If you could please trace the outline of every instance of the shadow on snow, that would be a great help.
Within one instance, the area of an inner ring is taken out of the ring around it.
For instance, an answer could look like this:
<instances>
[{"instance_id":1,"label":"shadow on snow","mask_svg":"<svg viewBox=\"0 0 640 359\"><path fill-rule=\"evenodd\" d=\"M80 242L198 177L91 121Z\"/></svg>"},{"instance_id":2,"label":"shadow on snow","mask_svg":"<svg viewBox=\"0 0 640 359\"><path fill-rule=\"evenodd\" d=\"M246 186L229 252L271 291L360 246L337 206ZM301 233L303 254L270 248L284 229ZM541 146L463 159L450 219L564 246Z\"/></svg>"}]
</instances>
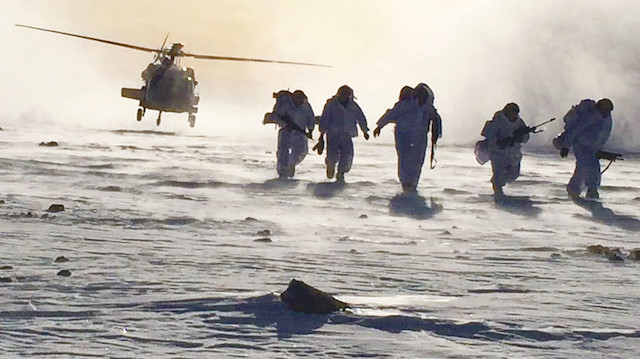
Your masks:
<instances>
[{"instance_id":1,"label":"shadow on snow","mask_svg":"<svg viewBox=\"0 0 640 359\"><path fill-rule=\"evenodd\" d=\"M404 331L424 331L448 338L462 338L496 342L505 340L545 342L550 341L566 341L579 342L593 340L606 340L617 337L640 338L640 330L605 331L569 329L557 332L525 328L513 323L497 323L491 324L475 321L460 321L444 319L415 317L409 315L373 316L359 315L352 313L342 312L326 315L295 313L286 309L281 303L277 294L266 295L236 300L228 298L207 298L149 303L146 307L153 311L164 312L168 311L177 314L200 312L204 323L219 332L224 339L244 339L256 343L256 339L268 340L268 336L264 336L265 329L274 328L277 338L284 339L299 335L313 334L320 328L327 324L352 325L393 333L400 333ZM202 345L195 341L187 344L193 345Z\"/></svg>"},{"instance_id":2,"label":"shadow on snow","mask_svg":"<svg viewBox=\"0 0 640 359\"><path fill-rule=\"evenodd\" d=\"M600 201L577 198L572 201L579 206L591 212L593 220L612 226L615 226L625 230L640 232L640 220L631 216L617 214L612 210L606 207Z\"/></svg>"},{"instance_id":3,"label":"shadow on snow","mask_svg":"<svg viewBox=\"0 0 640 359\"><path fill-rule=\"evenodd\" d=\"M514 196L500 195L498 196L494 196L494 202L497 208L512 214L524 216L529 217L537 217L543 210L534 206L535 202L531 200L528 196Z\"/></svg>"},{"instance_id":4,"label":"shadow on snow","mask_svg":"<svg viewBox=\"0 0 640 359\"><path fill-rule=\"evenodd\" d=\"M417 219L430 219L438 213L442 211L442 206L435 202L433 198L429 199L428 204L424 197L419 196L417 192L400 193L392 198L389 203L390 210L392 214L396 215L409 217Z\"/></svg>"},{"instance_id":5,"label":"shadow on snow","mask_svg":"<svg viewBox=\"0 0 640 359\"><path fill-rule=\"evenodd\" d=\"M314 197L325 198L330 198L335 196L341 192L347 185L343 182L336 181L334 182L320 182L315 184L311 184L308 186L312 189Z\"/></svg>"}]
</instances>

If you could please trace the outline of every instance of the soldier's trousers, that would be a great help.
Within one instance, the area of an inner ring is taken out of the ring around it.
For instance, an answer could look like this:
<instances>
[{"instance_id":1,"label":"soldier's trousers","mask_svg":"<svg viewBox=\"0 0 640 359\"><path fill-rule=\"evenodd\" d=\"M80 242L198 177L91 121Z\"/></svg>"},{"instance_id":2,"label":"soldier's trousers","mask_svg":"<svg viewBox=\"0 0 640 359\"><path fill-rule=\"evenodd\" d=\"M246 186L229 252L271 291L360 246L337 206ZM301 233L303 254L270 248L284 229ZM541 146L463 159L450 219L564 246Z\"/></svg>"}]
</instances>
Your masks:
<instances>
[{"instance_id":1,"label":"soldier's trousers","mask_svg":"<svg viewBox=\"0 0 640 359\"><path fill-rule=\"evenodd\" d=\"M570 193L580 194L586 185L587 188L598 188L601 183L600 165L599 160L596 156L596 151L580 144L574 144L573 150L576 160L576 166L572 177L567 186L567 191Z\"/></svg>"},{"instance_id":2,"label":"soldier's trousers","mask_svg":"<svg viewBox=\"0 0 640 359\"><path fill-rule=\"evenodd\" d=\"M308 141L304 134L298 131L292 130L291 132L284 129L280 129L278 134L277 157L277 171L279 176L290 176L290 167L295 166L302 162L308 152Z\"/></svg>"},{"instance_id":3,"label":"soldier's trousers","mask_svg":"<svg viewBox=\"0 0 640 359\"><path fill-rule=\"evenodd\" d=\"M426 135L422 136L416 136L416 134L395 132L395 144L398 157L398 176L401 183L408 186L417 187L421 173L425 158L427 145L426 140Z\"/></svg>"},{"instance_id":4,"label":"soldier's trousers","mask_svg":"<svg viewBox=\"0 0 640 359\"><path fill-rule=\"evenodd\" d=\"M502 188L507 183L515 181L520 176L520 163L522 158L522 154L510 154L509 156L505 156L498 153L491 153L491 161L493 176L491 179L494 188Z\"/></svg>"},{"instance_id":5,"label":"soldier's trousers","mask_svg":"<svg viewBox=\"0 0 640 359\"><path fill-rule=\"evenodd\" d=\"M347 173L351 168L354 156L354 148L351 136L347 133L327 133L326 138L327 153L325 160L325 164L329 167L335 168L337 163L337 172Z\"/></svg>"}]
</instances>

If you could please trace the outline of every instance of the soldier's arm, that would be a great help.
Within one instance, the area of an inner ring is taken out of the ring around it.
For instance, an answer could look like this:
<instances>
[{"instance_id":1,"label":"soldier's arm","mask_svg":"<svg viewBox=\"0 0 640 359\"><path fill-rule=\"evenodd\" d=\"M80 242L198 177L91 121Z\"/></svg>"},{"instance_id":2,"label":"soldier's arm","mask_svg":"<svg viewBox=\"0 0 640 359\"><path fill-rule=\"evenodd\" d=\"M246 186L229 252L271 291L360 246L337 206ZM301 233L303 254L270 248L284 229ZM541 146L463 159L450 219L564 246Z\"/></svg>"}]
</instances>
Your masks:
<instances>
[{"instance_id":1,"label":"soldier's arm","mask_svg":"<svg viewBox=\"0 0 640 359\"><path fill-rule=\"evenodd\" d=\"M369 131L366 118L361 108L356 103L356 116L358 124L360 127L363 133L368 133Z\"/></svg>"}]
</instances>

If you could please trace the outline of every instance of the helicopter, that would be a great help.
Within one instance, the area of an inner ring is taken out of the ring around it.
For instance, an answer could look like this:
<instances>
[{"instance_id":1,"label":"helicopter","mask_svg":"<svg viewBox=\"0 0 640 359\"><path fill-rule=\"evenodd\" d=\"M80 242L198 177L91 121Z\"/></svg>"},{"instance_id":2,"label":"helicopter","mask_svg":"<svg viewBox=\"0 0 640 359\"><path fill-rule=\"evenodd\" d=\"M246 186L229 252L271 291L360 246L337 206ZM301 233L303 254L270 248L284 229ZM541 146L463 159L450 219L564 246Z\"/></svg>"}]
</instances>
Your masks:
<instances>
[{"instance_id":1,"label":"helicopter","mask_svg":"<svg viewBox=\"0 0 640 359\"><path fill-rule=\"evenodd\" d=\"M169 36L168 33L160 49L145 47L87 36L27 25L15 24L15 26L84 39L141 51L155 53L153 60L141 74L144 85L140 88L121 88L121 96L139 101L139 107L137 111L136 120L141 121L147 109L159 111L155 125L160 126L162 112L188 113L188 120L190 127L194 127L200 98L197 90L198 82L195 78L195 72L193 68L180 66L180 58L187 57L198 59L252 62L327 67L332 66L311 63L249 58L209 55L202 55L183 52L184 44L180 43L174 43L169 47L164 47Z\"/></svg>"}]
</instances>

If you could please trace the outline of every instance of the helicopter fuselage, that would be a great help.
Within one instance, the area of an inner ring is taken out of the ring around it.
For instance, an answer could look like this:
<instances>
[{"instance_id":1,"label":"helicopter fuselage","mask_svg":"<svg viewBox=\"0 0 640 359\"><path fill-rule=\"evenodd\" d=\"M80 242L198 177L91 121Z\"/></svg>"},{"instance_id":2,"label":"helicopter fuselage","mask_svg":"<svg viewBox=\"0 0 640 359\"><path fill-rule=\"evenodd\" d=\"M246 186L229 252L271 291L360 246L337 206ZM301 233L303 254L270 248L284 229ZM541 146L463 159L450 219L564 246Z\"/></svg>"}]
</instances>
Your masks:
<instances>
[{"instance_id":1,"label":"helicopter fuselage","mask_svg":"<svg viewBox=\"0 0 640 359\"><path fill-rule=\"evenodd\" d=\"M197 113L198 107L199 97L197 93L197 83L194 77L194 71L190 68L185 68L172 64L167 66L159 63L152 63L143 71L142 76L144 83L141 89L122 88L122 97L135 99L140 101L140 107L164 112L185 113Z\"/></svg>"},{"instance_id":2,"label":"helicopter fuselage","mask_svg":"<svg viewBox=\"0 0 640 359\"><path fill-rule=\"evenodd\" d=\"M138 100L140 108L137 117L139 122L147 109L150 109L159 111L157 122L158 126L160 123L160 117L162 112L189 113L189 121L192 128L195 121L195 115L198 111L198 107L199 97L197 93L197 83L193 69L178 66L167 58L162 62L155 62L148 65L146 69L142 72L142 77L144 84L140 89L126 88L122 88L121 96Z\"/></svg>"}]
</instances>

